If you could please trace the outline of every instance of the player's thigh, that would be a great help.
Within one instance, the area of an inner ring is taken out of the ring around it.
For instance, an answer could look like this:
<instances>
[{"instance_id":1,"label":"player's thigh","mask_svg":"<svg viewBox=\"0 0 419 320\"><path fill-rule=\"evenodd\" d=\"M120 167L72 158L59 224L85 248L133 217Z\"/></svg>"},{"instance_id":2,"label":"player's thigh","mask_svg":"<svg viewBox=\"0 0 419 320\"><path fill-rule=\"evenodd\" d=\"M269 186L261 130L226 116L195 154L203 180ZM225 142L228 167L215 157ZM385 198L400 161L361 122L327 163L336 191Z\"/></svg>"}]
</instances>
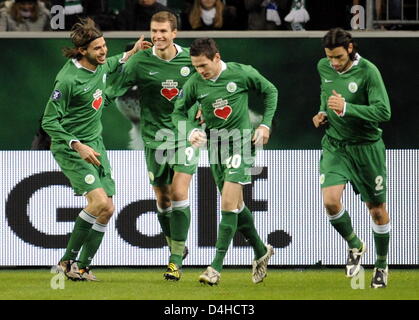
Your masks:
<instances>
[{"instance_id":1,"label":"player's thigh","mask_svg":"<svg viewBox=\"0 0 419 320\"><path fill-rule=\"evenodd\" d=\"M242 200L243 187L241 184L234 182L225 181L223 187L223 189L221 199L221 209L224 211L232 211L240 208L240 207Z\"/></svg>"},{"instance_id":2,"label":"player's thigh","mask_svg":"<svg viewBox=\"0 0 419 320\"><path fill-rule=\"evenodd\" d=\"M170 163L171 169L175 172L172 181L172 191L174 198L178 198L178 196L184 198L185 196L177 193L186 193L186 197L187 199L187 194L192 175L196 173L197 168L200 154L199 148L195 148L191 146L187 146L185 147L177 148L174 155L171 159Z\"/></svg>"},{"instance_id":3,"label":"player's thigh","mask_svg":"<svg viewBox=\"0 0 419 320\"><path fill-rule=\"evenodd\" d=\"M165 151L153 149L145 147L144 152L145 150L145 155L146 163L149 179L150 184L154 187L154 186L161 187L159 186L171 185L173 176L174 173L169 164L167 160L167 155Z\"/></svg>"},{"instance_id":4,"label":"player's thigh","mask_svg":"<svg viewBox=\"0 0 419 320\"><path fill-rule=\"evenodd\" d=\"M171 206L171 196L170 198L171 192L171 185L160 185L162 186L152 185L158 205L161 209L165 209Z\"/></svg>"},{"instance_id":5,"label":"player's thigh","mask_svg":"<svg viewBox=\"0 0 419 320\"><path fill-rule=\"evenodd\" d=\"M96 166L83 160L77 152L71 149L65 144L56 145L52 144L51 149L52 153L56 161L60 167L63 173L68 179L76 195L84 195L93 190L98 188L102 188L102 181L101 183L99 168Z\"/></svg>"},{"instance_id":6,"label":"player's thigh","mask_svg":"<svg viewBox=\"0 0 419 320\"><path fill-rule=\"evenodd\" d=\"M341 200L343 192L345 188L345 185L333 185L335 186L331 186L322 188L322 192L323 202L326 208L339 207L340 207Z\"/></svg>"},{"instance_id":7,"label":"player's thigh","mask_svg":"<svg viewBox=\"0 0 419 320\"><path fill-rule=\"evenodd\" d=\"M174 150L171 150L169 157L168 155L169 162L172 167L179 166L184 167L185 172L188 173L193 174L198 164L199 160L200 153L200 149L194 147L188 143L184 146L180 146Z\"/></svg>"},{"instance_id":8,"label":"player's thigh","mask_svg":"<svg viewBox=\"0 0 419 320\"><path fill-rule=\"evenodd\" d=\"M333 186L344 185L350 180L350 171L348 167L349 163L345 151L342 147L330 142L327 137L322 139L322 148L323 148L320 160L320 185L322 189Z\"/></svg>"},{"instance_id":9,"label":"player's thigh","mask_svg":"<svg viewBox=\"0 0 419 320\"><path fill-rule=\"evenodd\" d=\"M192 179L192 175L187 173L174 171L174 174L171 187L171 200L176 201L188 200L188 196L189 186Z\"/></svg>"},{"instance_id":10,"label":"player's thigh","mask_svg":"<svg viewBox=\"0 0 419 320\"><path fill-rule=\"evenodd\" d=\"M351 182L361 195L362 200L369 203L378 205L386 202L387 184L387 174L386 163L385 146L381 139L379 141L367 145L355 146L350 149L354 165L352 176L353 177Z\"/></svg>"},{"instance_id":11,"label":"player's thigh","mask_svg":"<svg viewBox=\"0 0 419 320\"><path fill-rule=\"evenodd\" d=\"M100 153L99 159L102 164L97 168L100 180L102 187L105 191L108 197L112 197L115 193L115 183L113 175L113 171L108 157L107 152L103 143L102 138L100 138L93 142L88 144L95 150Z\"/></svg>"}]
</instances>

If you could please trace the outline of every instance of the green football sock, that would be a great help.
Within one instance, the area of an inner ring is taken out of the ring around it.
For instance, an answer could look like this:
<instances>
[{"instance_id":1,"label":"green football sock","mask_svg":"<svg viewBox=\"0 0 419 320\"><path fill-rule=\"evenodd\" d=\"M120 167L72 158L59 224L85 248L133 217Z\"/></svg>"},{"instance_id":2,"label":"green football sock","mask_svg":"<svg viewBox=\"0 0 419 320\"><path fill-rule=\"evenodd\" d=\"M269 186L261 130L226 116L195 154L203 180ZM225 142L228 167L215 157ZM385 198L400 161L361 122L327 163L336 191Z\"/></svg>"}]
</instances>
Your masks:
<instances>
[{"instance_id":1,"label":"green football sock","mask_svg":"<svg viewBox=\"0 0 419 320\"><path fill-rule=\"evenodd\" d=\"M382 225L377 225L373 222L372 222L374 242L375 244L376 258L375 267L385 269L387 266L387 259L389 246L390 232L390 224Z\"/></svg>"},{"instance_id":2,"label":"green football sock","mask_svg":"<svg viewBox=\"0 0 419 320\"><path fill-rule=\"evenodd\" d=\"M236 212L228 211L222 211L222 216L221 221L219 225L218 234L216 244L216 254L211 264L211 268L212 267L219 272L221 272L223 266L223 262L229 246L237 229L238 218L238 214Z\"/></svg>"},{"instance_id":3,"label":"green football sock","mask_svg":"<svg viewBox=\"0 0 419 320\"><path fill-rule=\"evenodd\" d=\"M356 248L360 249L362 245L361 241L354 232L352 225L350 216L346 210L342 209L342 211L335 216L329 216L329 220L332 225L339 234L347 241L349 248Z\"/></svg>"},{"instance_id":4,"label":"green football sock","mask_svg":"<svg viewBox=\"0 0 419 320\"><path fill-rule=\"evenodd\" d=\"M172 207L166 208L167 209L162 209L157 206L157 212L158 210L157 217L159 222L164 235L165 235L166 240L169 247L170 249L171 247L171 241L170 222L172 210Z\"/></svg>"},{"instance_id":5,"label":"green football sock","mask_svg":"<svg viewBox=\"0 0 419 320\"><path fill-rule=\"evenodd\" d=\"M96 217L90 214L83 210L82 210L79 215L76 219L74 227L67 245L66 251L64 255L61 259L61 261L75 260L78 254L80 249L85 241L92 227L96 220Z\"/></svg>"},{"instance_id":6,"label":"green football sock","mask_svg":"<svg viewBox=\"0 0 419 320\"><path fill-rule=\"evenodd\" d=\"M172 201L173 208L170 221L171 237L171 244L172 242L171 251L171 255L169 261L174 263L181 267L182 265L182 260L185 244L188 234L190 223L190 208L187 201L182 203L182 201Z\"/></svg>"},{"instance_id":7,"label":"green football sock","mask_svg":"<svg viewBox=\"0 0 419 320\"><path fill-rule=\"evenodd\" d=\"M243 234L246 239L252 247L254 251L256 260L261 258L262 256L266 254L267 250L265 245L262 240L261 240L257 231L254 224L254 220L251 212L245 205L242 210L238 215L238 221L237 226L238 224L237 230Z\"/></svg>"},{"instance_id":8,"label":"green football sock","mask_svg":"<svg viewBox=\"0 0 419 320\"><path fill-rule=\"evenodd\" d=\"M79 268L82 269L90 265L103 239L106 229L106 225L96 222L91 229L88 235L84 244L83 245L78 264Z\"/></svg>"}]
</instances>

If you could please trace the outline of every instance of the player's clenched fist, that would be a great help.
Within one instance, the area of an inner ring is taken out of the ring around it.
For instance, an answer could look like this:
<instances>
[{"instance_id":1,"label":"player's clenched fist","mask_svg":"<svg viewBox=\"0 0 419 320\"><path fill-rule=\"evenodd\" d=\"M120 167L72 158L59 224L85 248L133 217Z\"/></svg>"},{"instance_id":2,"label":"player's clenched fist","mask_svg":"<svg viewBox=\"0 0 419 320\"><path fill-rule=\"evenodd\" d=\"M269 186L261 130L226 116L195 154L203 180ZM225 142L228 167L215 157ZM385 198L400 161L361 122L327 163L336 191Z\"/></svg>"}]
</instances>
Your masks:
<instances>
[{"instance_id":1,"label":"player's clenched fist","mask_svg":"<svg viewBox=\"0 0 419 320\"><path fill-rule=\"evenodd\" d=\"M315 127L318 128L318 127L327 123L327 117L326 113L320 112L314 116L312 120Z\"/></svg>"},{"instance_id":2,"label":"player's clenched fist","mask_svg":"<svg viewBox=\"0 0 419 320\"><path fill-rule=\"evenodd\" d=\"M189 141L194 147L198 148L205 145L205 144L207 140L205 132L201 130L195 130L190 134Z\"/></svg>"}]
</instances>

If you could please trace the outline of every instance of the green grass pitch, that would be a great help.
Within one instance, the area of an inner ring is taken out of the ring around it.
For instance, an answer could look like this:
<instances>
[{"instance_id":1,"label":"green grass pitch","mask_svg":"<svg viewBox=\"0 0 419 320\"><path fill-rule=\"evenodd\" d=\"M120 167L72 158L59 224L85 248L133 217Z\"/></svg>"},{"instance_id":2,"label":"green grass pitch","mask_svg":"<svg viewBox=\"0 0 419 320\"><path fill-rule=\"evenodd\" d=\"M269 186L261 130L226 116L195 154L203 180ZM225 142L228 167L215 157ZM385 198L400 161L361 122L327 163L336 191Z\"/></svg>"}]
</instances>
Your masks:
<instances>
[{"instance_id":1,"label":"green grass pitch","mask_svg":"<svg viewBox=\"0 0 419 320\"><path fill-rule=\"evenodd\" d=\"M164 268L142 269L121 268L115 269L95 269L94 272L101 282L74 282L67 280L63 281L64 289L51 289L51 279L55 276L46 269L27 270L0 270L0 299L4 300L29 299L53 300L68 299L79 299L111 300L126 299L151 300L281 300L307 299L344 300L358 299L363 300L409 299L419 300L419 269L411 270L390 269L389 287L385 289L373 289L369 288L372 273L372 269L365 269L365 289L355 289L351 288L351 280L346 278L342 269L299 270L295 269L270 269L267 277L263 283L255 285L251 281L251 269L225 269L222 273L221 283L217 286L204 286L197 281L199 274L206 268L192 268L186 267L181 282L169 282L163 279Z\"/></svg>"}]
</instances>

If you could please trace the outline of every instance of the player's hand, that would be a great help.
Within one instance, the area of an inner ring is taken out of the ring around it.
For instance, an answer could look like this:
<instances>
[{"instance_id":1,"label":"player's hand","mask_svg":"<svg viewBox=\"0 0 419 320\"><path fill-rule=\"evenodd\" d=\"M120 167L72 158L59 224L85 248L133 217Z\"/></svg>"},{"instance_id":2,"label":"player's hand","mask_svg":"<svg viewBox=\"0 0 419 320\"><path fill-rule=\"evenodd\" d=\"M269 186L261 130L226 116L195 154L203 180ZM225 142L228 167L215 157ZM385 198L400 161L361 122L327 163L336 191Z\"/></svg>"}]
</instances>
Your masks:
<instances>
[{"instance_id":1,"label":"player's hand","mask_svg":"<svg viewBox=\"0 0 419 320\"><path fill-rule=\"evenodd\" d=\"M100 166L101 164L98 158L96 157L100 156L100 153L96 152L94 149L87 145L83 144L79 142L73 142L72 144L72 148L78 152L81 158L87 162L97 166Z\"/></svg>"},{"instance_id":2,"label":"player's hand","mask_svg":"<svg viewBox=\"0 0 419 320\"><path fill-rule=\"evenodd\" d=\"M326 113L320 112L319 113L315 115L312 119L313 123L316 128L325 124L328 122Z\"/></svg>"},{"instance_id":3,"label":"player's hand","mask_svg":"<svg viewBox=\"0 0 419 320\"><path fill-rule=\"evenodd\" d=\"M198 148L203 146L206 144L207 140L205 132L201 130L196 130L190 135L189 140L190 144L191 143L193 147Z\"/></svg>"},{"instance_id":4,"label":"player's hand","mask_svg":"<svg viewBox=\"0 0 419 320\"><path fill-rule=\"evenodd\" d=\"M260 146L265 145L268 143L270 135L270 132L268 128L264 126L259 126L255 131L252 141L253 142L255 146Z\"/></svg>"},{"instance_id":5,"label":"player's hand","mask_svg":"<svg viewBox=\"0 0 419 320\"><path fill-rule=\"evenodd\" d=\"M141 50L145 50L152 47L152 43L144 40L144 35L141 35L141 36L137 42L135 44L133 49L135 53Z\"/></svg>"},{"instance_id":6,"label":"player's hand","mask_svg":"<svg viewBox=\"0 0 419 320\"><path fill-rule=\"evenodd\" d=\"M198 110L195 116L195 119L200 120L199 123L199 125L203 125L201 124L205 123L205 121L203 117L202 110L203 109L198 109Z\"/></svg>"},{"instance_id":7,"label":"player's hand","mask_svg":"<svg viewBox=\"0 0 419 320\"><path fill-rule=\"evenodd\" d=\"M334 111L335 111L336 114L340 115L344 110L345 103L345 99L342 97L343 96L334 90L332 91L333 95L329 97L328 102L328 107Z\"/></svg>"}]
</instances>

